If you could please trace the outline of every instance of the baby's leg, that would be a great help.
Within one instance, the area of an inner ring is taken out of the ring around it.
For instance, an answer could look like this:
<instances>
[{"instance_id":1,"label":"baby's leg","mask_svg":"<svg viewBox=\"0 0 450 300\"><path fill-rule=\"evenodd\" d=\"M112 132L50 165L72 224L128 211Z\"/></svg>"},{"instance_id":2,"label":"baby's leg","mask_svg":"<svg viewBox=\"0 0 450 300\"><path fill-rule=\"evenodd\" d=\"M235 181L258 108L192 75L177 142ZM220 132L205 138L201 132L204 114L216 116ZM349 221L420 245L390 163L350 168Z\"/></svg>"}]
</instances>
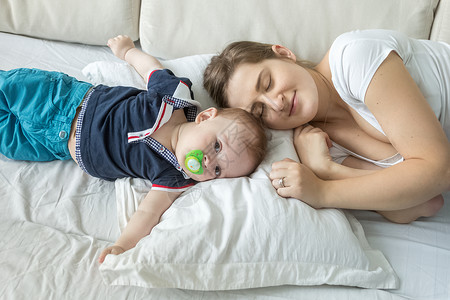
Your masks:
<instances>
[{"instance_id":1,"label":"baby's leg","mask_svg":"<svg viewBox=\"0 0 450 300\"><path fill-rule=\"evenodd\" d=\"M420 217L430 217L434 215L441 209L444 204L444 199L442 195L438 195L424 203L407 209L392 211L376 211L390 221L396 223L406 224L410 223L414 221Z\"/></svg>"},{"instance_id":2,"label":"baby's leg","mask_svg":"<svg viewBox=\"0 0 450 300\"><path fill-rule=\"evenodd\" d=\"M43 145L47 124L39 121L46 118L45 109L52 106L46 104L45 98L38 93L40 86L44 86L47 80L47 76L37 76L37 72L29 69L18 69L7 71L0 71L0 134L1 138L0 143L0 152L10 159L36 161L46 161L55 159ZM51 94L50 88L45 90L41 89L42 94Z\"/></svg>"},{"instance_id":3,"label":"baby's leg","mask_svg":"<svg viewBox=\"0 0 450 300\"><path fill-rule=\"evenodd\" d=\"M36 69L17 69L8 71L0 71L0 152L7 157L16 160L39 161L48 161L58 159L70 159L71 157L67 146L71 125L76 108L91 85L80 82L62 73L45 71Z\"/></svg>"}]
</instances>

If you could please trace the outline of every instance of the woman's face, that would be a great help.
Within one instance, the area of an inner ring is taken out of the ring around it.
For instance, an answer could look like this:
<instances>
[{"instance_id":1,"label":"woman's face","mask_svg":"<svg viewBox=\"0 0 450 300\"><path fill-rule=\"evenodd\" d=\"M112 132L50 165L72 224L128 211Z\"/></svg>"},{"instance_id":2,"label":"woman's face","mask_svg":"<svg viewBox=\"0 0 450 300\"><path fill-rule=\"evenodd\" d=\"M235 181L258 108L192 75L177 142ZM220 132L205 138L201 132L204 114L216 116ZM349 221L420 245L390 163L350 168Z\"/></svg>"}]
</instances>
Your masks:
<instances>
[{"instance_id":1,"label":"woman's face","mask_svg":"<svg viewBox=\"0 0 450 300\"><path fill-rule=\"evenodd\" d=\"M306 123L312 120L316 114L318 109L318 93L315 81L308 70L300 66L295 62L295 58L284 58L267 59L255 64L247 63L239 65L230 79L227 90L228 101L230 107L236 107L244 109L261 118L268 127L275 129L289 129L297 127Z\"/></svg>"}]
</instances>

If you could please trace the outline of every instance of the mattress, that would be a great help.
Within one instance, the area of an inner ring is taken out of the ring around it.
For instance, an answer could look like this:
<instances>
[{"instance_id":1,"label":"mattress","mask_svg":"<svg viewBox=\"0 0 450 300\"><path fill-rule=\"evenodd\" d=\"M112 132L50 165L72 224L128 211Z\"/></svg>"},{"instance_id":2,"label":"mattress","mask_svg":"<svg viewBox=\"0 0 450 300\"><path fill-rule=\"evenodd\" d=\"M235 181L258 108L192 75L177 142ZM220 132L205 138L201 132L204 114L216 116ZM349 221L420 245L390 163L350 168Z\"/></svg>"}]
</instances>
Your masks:
<instances>
[{"instance_id":1,"label":"mattress","mask_svg":"<svg viewBox=\"0 0 450 300\"><path fill-rule=\"evenodd\" d=\"M97 258L103 248L116 240L120 233L114 183L92 178L85 174L71 161L59 161L40 163L11 161L0 155L0 268L0 299L7 299L42 299L139 299L143 298L158 299L391 299L450 299L450 193L445 194L445 205L436 216L405 225L390 223L377 214L369 211L350 211L361 223L370 246L382 251L400 279L400 288L393 290L381 290L339 286L294 286L290 285L227 291L198 291L175 289L151 289L133 286L109 286L104 283L98 268ZM81 80L88 80L81 72L88 63L104 60L118 61L106 47L48 41L4 33L0 33L0 70L23 67L62 71Z\"/></svg>"}]
</instances>

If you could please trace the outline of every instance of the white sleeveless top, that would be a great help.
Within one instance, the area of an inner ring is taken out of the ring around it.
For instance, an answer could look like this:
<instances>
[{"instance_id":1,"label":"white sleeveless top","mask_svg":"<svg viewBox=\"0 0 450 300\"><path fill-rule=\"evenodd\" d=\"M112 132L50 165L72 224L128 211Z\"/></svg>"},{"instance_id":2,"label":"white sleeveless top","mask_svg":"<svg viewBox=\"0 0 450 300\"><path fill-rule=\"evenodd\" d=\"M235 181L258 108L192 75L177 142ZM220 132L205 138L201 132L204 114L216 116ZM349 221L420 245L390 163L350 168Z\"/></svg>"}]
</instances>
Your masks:
<instances>
[{"instance_id":1,"label":"white sleeveless top","mask_svg":"<svg viewBox=\"0 0 450 300\"><path fill-rule=\"evenodd\" d=\"M415 82L427 100L442 126L449 140L450 138L450 45L445 43L427 40L420 40L409 38L402 33L386 30L366 30L350 32L340 35L330 47L329 60L333 83L341 98L368 122L379 131L384 134L382 129L375 117L364 103L365 94L375 72L391 51L395 51L401 58ZM356 154L335 143L330 152L335 161L342 162L346 156L351 155L383 167L390 166L403 160L402 156L398 154L381 161L374 161Z\"/></svg>"}]
</instances>

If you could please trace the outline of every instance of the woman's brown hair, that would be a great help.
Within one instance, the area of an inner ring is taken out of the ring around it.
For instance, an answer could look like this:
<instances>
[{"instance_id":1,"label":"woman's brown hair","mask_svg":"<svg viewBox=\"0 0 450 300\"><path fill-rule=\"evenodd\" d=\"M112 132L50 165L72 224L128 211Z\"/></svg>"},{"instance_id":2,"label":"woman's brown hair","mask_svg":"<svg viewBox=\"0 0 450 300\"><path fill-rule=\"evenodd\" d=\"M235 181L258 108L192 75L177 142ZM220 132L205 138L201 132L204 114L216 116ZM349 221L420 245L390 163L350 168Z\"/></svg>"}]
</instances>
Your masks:
<instances>
[{"instance_id":1,"label":"woman's brown hair","mask_svg":"<svg viewBox=\"0 0 450 300\"><path fill-rule=\"evenodd\" d=\"M213 57L204 72L203 85L209 94L219 107L229 107L229 105L226 93L229 81L238 65L245 63L258 63L266 59L272 59L278 57L272 49L272 45L263 43L248 41L238 41L230 44L218 55ZM296 61L300 65L308 68L312 68L313 64L307 61Z\"/></svg>"}]
</instances>

